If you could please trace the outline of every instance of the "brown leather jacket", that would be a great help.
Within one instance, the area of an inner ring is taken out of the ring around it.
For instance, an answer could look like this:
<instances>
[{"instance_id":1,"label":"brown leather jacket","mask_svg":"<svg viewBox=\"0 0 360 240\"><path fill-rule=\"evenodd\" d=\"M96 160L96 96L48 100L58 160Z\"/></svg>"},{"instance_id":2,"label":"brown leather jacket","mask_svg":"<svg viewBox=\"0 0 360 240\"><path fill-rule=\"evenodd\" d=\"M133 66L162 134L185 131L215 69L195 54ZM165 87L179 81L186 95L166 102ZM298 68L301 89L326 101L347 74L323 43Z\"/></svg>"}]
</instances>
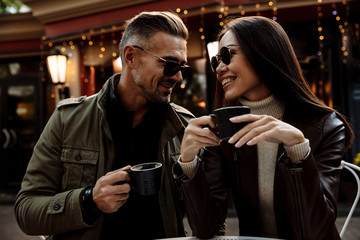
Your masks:
<instances>
[{"instance_id":1,"label":"brown leather jacket","mask_svg":"<svg viewBox=\"0 0 360 240\"><path fill-rule=\"evenodd\" d=\"M282 145L279 146L274 183L274 207L278 236L282 239L311 239L322 240L340 239L335 223L336 217L338 192L341 168L340 163L344 154L345 132L343 122L337 118L335 113L329 114L323 114L319 117L309 120L299 118L285 110L284 121L300 129L310 142L311 151L309 155L297 164L293 164L286 154ZM173 173L184 198L188 220L194 234L201 238L211 238L221 228L227 216L229 190L231 189L234 203L239 220L239 234L243 236L261 236L261 226L259 217L257 160L257 153L256 146L247 146L237 149L227 143L223 143L218 147L212 147L206 148L196 169L195 175L189 180L183 173L179 164L174 164Z\"/></svg>"}]
</instances>

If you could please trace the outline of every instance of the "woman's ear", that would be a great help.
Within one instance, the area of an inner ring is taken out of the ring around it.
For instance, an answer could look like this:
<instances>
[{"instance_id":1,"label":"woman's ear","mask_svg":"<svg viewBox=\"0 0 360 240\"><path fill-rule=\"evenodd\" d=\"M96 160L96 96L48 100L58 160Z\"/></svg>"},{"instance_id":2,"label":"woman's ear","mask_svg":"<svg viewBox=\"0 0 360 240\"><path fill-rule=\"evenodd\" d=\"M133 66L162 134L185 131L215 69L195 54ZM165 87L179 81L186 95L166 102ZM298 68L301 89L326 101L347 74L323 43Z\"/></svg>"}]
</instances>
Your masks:
<instances>
[{"instance_id":1,"label":"woman's ear","mask_svg":"<svg viewBox=\"0 0 360 240\"><path fill-rule=\"evenodd\" d=\"M133 46L129 45L125 46L125 47L123 51L123 54L125 63L129 68L133 68L135 64L135 48Z\"/></svg>"}]
</instances>

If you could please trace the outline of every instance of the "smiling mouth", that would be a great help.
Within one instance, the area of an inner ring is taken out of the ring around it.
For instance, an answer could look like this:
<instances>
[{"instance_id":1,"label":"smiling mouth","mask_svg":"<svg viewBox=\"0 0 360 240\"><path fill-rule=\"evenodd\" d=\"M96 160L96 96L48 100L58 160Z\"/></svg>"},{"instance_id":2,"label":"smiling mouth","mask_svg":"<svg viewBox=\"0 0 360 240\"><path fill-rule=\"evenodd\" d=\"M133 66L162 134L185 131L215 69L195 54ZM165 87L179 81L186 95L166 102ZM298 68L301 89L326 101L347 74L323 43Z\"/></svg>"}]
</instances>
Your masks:
<instances>
[{"instance_id":1,"label":"smiling mouth","mask_svg":"<svg viewBox=\"0 0 360 240\"><path fill-rule=\"evenodd\" d=\"M225 78L227 79L223 79L221 83L222 85L223 86L224 86L229 83L233 81L233 79L229 78Z\"/></svg>"},{"instance_id":2,"label":"smiling mouth","mask_svg":"<svg viewBox=\"0 0 360 240\"><path fill-rule=\"evenodd\" d=\"M161 82L160 85L164 87L169 89L173 88L175 84L170 82Z\"/></svg>"}]
</instances>

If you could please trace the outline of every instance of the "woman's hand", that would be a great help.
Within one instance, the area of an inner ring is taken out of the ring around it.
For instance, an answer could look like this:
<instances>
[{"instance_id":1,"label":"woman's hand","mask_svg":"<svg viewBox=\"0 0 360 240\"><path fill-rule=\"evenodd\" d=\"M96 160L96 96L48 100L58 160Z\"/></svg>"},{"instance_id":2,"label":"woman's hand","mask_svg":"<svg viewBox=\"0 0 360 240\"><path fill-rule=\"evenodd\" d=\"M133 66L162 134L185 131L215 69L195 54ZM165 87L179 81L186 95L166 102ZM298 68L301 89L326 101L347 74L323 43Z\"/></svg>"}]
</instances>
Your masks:
<instances>
[{"instance_id":1,"label":"woman's hand","mask_svg":"<svg viewBox=\"0 0 360 240\"><path fill-rule=\"evenodd\" d=\"M277 143L281 143L288 146L291 146L305 141L305 138L302 132L298 129L289 124L268 115L261 115L247 114L245 115L239 116L231 118L230 121L235 123L250 122L247 125L231 137L228 142L232 144L236 143L234 147L240 147L245 144L250 145L254 145L260 142L265 141Z\"/></svg>"},{"instance_id":2,"label":"woman's hand","mask_svg":"<svg viewBox=\"0 0 360 240\"><path fill-rule=\"evenodd\" d=\"M184 135L181 146L181 158L182 162L189 162L193 160L198 153L201 148L209 146L215 146L219 145L221 141L220 138L215 135L209 128L216 129L216 125L210 116L201 116L203 117L195 118L190 120L188 126L186 127Z\"/></svg>"}]
</instances>

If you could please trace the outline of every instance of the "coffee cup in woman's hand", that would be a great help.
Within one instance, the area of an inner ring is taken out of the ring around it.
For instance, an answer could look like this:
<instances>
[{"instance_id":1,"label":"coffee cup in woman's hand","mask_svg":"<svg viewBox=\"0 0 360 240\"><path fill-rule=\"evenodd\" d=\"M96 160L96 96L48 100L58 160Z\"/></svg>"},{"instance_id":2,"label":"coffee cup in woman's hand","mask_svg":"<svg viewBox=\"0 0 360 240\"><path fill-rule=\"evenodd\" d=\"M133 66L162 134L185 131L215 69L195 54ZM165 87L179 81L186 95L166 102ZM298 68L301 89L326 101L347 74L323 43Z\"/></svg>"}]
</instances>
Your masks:
<instances>
[{"instance_id":1,"label":"coffee cup in woman's hand","mask_svg":"<svg viewBox=\"0 0 360 240\"><path fill-rule=\"evenodd\" d=\"M234 123L229 120L230 118L250 113L250 108L246 106L230 106L232 107L227 107L219 108L214 110L214 114L210 114L210 115L215 121L218 127L218 131L217 135L223 140L227 140L237 132L243 128L247 123Z\"/></svg>"}]
</instances>

